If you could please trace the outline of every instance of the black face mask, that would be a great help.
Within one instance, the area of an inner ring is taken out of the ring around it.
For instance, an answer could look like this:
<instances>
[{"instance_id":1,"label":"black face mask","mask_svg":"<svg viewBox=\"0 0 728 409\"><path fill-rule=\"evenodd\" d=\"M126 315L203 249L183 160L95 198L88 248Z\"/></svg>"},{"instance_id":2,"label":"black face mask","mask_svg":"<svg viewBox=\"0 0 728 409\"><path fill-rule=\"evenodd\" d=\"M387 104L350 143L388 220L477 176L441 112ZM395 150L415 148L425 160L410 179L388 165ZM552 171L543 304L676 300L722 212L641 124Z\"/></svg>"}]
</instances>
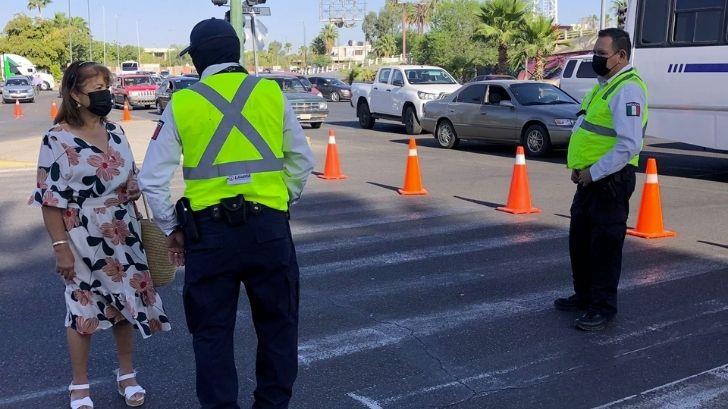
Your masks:
<instances>
[{"instance_id":1,"label":"black face mask","mask_svg":"<svg viewBox=\"0 0 728 409\"><path fill-rule=\"evenodd\" d=\"M609 73L611 69L607 67L608 59L615 55L616 53L608 57L601 56L595 55L593 56L592 65L594 72L598 75L603 77Z\"/></svg>"},{"instance_id":2,"label":"black face mask","mask_svg":"<svg viewBox=\"0 0 728 409\"><path fill-rule=\"evenodd\" d=\"M112 103L110 90L106 89L90 92L86 94L89 98L90 103L86 110L98 116L103 117L107 116L112 109Z\"/></svg>"}]
</instances>

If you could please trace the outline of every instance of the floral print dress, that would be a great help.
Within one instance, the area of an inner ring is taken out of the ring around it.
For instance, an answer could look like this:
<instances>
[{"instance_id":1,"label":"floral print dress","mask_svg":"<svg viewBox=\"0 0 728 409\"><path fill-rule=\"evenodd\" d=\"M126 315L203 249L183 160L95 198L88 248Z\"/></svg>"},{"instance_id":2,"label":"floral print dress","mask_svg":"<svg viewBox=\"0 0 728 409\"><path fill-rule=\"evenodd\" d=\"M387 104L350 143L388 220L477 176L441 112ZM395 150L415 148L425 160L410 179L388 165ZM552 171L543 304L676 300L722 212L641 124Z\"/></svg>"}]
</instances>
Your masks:
<instances>
[{"instance_id":1,"label":"floral print dress","mask_svg":"<svg viewBox=\"0 0 728 409\"><path fill-rule=\"evenodd\" d=\"M135 206L127 200L127 185L136 182L136 170L130 146L121 127L107 122L108 150L104 151L58 126L54 127L44 135L39 155L36 188L28 203L35 206L50 206L64 209L63 218L75 260L75 277L65 283L66 325L83 334L90 334L99 329L108 329L116 323L126 320L138 328L144 339L159 331L169 331L170 324L151 279L143 246L140 239L141 231Z\"/></svg>"}]
</instances>

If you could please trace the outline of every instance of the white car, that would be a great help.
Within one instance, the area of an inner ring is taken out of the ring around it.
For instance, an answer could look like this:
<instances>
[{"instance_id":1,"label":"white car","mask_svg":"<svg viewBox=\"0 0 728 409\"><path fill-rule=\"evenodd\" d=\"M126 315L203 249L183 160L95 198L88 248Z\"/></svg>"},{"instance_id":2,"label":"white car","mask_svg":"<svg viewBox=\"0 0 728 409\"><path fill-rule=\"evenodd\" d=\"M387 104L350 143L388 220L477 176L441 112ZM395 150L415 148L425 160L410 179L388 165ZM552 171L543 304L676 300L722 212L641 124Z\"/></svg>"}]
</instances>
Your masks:
<instances>
[{"instance_id":1,"label":"white car","mask_svg":"<svg viewBox=\"0 0 728 409\"><path fill-rule=\"evenodd\" d=\"M54 78L51 74L44 72L36 72L33 76L37 78L33 83L37 83L40 89L44 91L52 90L56 88L56 84Z\"/></svg>"},{"instance_id":2,"label":"white car","mask_svg":"<svg viewBox=\"0 0 728 409\"><path fill-rule=\"evenodd\" d=\"M360 125L366 129L371 129L377 119L386 119L401 122L405 125L406 132L411 135L419 134L422 130L420 120L423 116L423 108L426 102L440 98L450 94L458 89L460 85L447 71L439 67L429 66L402 65L379 68L373 84L352 84L351 106L356 108L357 115Z\"/></svg>"},{"instance_id":3,"label":"white car","mask_svg":"<svg viewBox=\"0 0 728 409\"><path fill-rule=\"evenodd\" d=\"M560 88L580 102L589 91L598 83L597 76L592 67L592 54L586 55L576 56L569 59L565 65L560 78Z\"/></svg>"}]
</instances>

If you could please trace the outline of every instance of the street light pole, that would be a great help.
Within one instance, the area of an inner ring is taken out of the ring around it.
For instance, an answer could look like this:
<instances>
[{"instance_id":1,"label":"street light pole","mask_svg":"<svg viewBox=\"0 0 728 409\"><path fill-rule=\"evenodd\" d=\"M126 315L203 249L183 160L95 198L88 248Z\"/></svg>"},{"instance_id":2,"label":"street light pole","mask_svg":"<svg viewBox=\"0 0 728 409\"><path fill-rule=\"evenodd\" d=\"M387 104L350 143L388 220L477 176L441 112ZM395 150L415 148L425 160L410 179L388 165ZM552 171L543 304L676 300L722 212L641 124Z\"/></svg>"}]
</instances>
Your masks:
<instances>
[{"instance_id":1,"label":"street light pole","mask_svg":"<svg viewBox=\"0 0 728 409\"><path fill-rule=\"evenodd\" d=\"M68 0L68 10L69 32L69 66L73 61L73 57L72 50L73 52L72 43L72 39L73 27L71 15L71 2L72 1Z\"/></svg>"},{"instance_id":2,"label":"street light pole","mask_svg":"<svg viewBox=\"0 0 728 409\"><path fill-rule=\"evenodd\" d=\"M90 0L87 0L87 14L88 18L89 34L89 45L88 56L88 60L91 61L93 60L92 56L93 36L91 30L91 23L90 4Z\"/></svg>"},{"instance_id":3,"label":"street light pole","mask_svg":"<svg viewBox=\"0 0 728 409\"><path fill-rule=\"evenodd\" d=\"M139 22L140 21L136 20L136 30L137 42L138 56L138 60L139 68L141 65L141 49L140 45L139 28Z\"/></svg>"},{"instance_id":4,"label":"street light pole","mask_svg":"<svg viewBox=\"0 0 728 409\"><path fill-rule=\"evenodd\" d=\"M115 14L115 31L116 43L117 67L119 73L121 69L120 56L120 47L118 35L118 14Z\"/></svg>"},{"instance_id":5,"label":"street light pole","mask_svg":"<svg viewBox=\"0 0 728 409\"><path fill-rule=\"evenodd\" d=\"M601 0L601 4L600 23L600 30L604 29L606 25L606 0Z\"/></svg>"},{"instance_id":6,"label":"street light pole","mask_svg":"<svg viewBox=\"0 0 728 409\"><path fill-rule=\"evenodd\" d=\"M232 0L230 4L230 22L237 34L240 40L240 64L245 67L245 46L244 17L243 13L242 0Z\"/></svg>"},{"instance_id":7,"label":"street light pole","mask_svg":"<svg viewBox=\"0 0 728 409\"><path fill-rule=\"evenodd\" d=\"M103 63L105 67L107 64L107 56L106 45L107 41L106 32L106 21L105 6L102 6L103 32Z\"/></svg>"}]
</instances>

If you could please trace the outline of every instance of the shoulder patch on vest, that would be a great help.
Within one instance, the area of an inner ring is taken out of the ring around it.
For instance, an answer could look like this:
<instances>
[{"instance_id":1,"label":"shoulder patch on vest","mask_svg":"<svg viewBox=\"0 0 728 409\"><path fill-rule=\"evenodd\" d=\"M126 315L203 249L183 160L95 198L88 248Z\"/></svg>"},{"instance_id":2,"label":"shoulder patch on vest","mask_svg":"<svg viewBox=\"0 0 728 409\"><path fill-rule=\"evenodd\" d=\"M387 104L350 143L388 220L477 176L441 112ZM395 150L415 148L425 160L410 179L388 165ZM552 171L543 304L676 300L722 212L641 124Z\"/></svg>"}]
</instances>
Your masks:
<instances>
[{"instance_id":1,"label":"shoulder patch on vest","mask_svg":"<svg viewBox=\"0 0 728 409\"><path fill-rule=\"evenodd\" d=\"M161 130L164 125L164 122L160 120L159 120L151 138L152 140L156 140Z\"/></svg>"},{"instance_id":2,"label":"shoulder patch on vest","mask_svg":"<svg viewBox=\"0 0 728 409\"><path fill-rule=\"evenodd\" d=\"M629 116L637 117L641 115L641 107L639 103L635 102L631 102L626 104L626 115Z\"/></svg>"}]
</instances>

